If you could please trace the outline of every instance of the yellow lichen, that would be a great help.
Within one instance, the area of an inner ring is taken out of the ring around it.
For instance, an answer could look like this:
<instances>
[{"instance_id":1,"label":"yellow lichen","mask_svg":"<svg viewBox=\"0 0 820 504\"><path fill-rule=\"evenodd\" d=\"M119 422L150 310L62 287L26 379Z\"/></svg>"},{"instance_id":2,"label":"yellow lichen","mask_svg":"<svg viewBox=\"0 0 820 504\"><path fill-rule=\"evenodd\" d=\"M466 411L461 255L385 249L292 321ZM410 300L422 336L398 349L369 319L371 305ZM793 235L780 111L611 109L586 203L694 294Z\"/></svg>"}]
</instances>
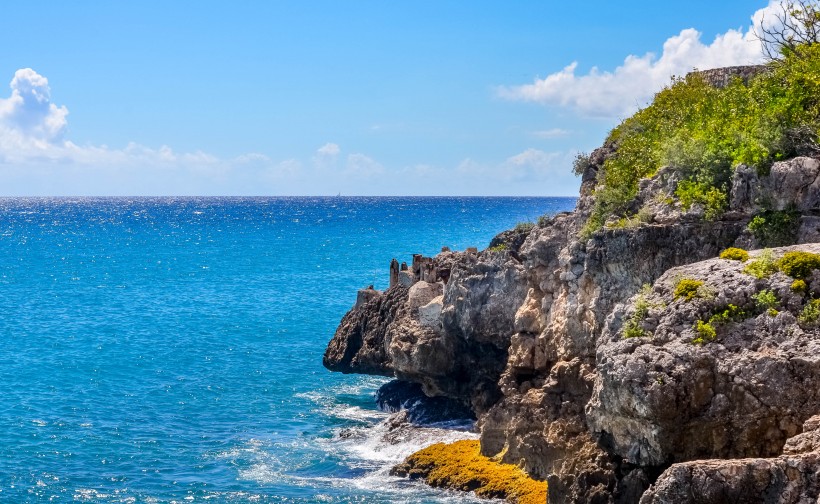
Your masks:
<instances>
[{"instance_id":1,"label":"yellow lichen","mask_svg":"<svg viewBox=\"0 0 820 504\"><path fill-rule=\"evenodd\" d=\"M530 478L526 473L516 466L497 462L480 454L480 446L478 440L464 440L450 444L438 443L416 452L393 470L395 474L406 475L412 478L422 478L433 487L443 487L467 491L474 491L479 497L494 498L503 498L515 504L545 504L547 500L547 483Z\"/></svg>"}]
</instances>

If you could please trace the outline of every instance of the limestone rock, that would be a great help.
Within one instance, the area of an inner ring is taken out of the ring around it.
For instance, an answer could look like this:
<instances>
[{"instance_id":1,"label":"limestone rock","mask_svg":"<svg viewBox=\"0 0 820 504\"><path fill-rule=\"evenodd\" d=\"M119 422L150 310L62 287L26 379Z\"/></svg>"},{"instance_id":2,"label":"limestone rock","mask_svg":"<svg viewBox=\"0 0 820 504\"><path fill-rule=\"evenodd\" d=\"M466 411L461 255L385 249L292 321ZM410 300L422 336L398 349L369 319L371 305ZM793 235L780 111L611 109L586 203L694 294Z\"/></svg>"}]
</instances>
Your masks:
<instances>
[{"instance_id":1,"label":"limestone rock","mask_svg":"<svg viewBox=\"0 0 820 504\"><path fill-rule=\"evenodd\" d=\"M626 309L616 309L609 319L597 354L595 391L586 411L590 428L601 437L612 452L632 464L657 467L675 461L703 458L769 457L779 454L786 440L799 432L804 421L820 409L820 333L814 326L801 326L796 320L807 300L805 295L789 289L793 279L779 272L761 280L743 272L744 264L738 261L715 259L668 270L641 302L651 307L644 317L645 337L623 338L624 321L634 317L637 296ZM697 344L696 324L730 308L736 311L723 323L714 322L716 340ZM704 282L692 300L673 297L675 286L681 278ZM777 299L772 311L761 307L754 297L765 290ZM820 243L775 249L775 256L796 249L820 253Z\"/></svg>"}]
</instances>

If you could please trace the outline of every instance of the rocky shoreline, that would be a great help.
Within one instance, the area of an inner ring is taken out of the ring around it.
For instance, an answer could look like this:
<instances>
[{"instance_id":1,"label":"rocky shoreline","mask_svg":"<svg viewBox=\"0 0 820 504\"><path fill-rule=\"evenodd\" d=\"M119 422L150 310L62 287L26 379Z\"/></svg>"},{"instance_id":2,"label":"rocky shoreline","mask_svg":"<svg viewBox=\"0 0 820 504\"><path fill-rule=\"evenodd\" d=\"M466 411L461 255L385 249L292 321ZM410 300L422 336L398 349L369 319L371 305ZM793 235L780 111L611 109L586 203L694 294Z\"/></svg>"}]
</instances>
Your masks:
<instances>
[{"instance_id":1,"label":"rocky shoreline","mask_svg":"<svg viewBox=\"0 0 820 504\"><path fill-rule=\"evenodd\" d=\"M751 219L765 209L795 211L794 244L820 242L820 161L803 156L775 164L767 176L739 166L732 178L729 210L717 220L704 220L698 204L685 211L676 203L653 204L669 197L676 182L665 170L642 182L638 200L653 213L639 225L605 228L585 240L578 236L591 206L596 172L612 150L604 147L593 153L575 211L545 219L536 225L503 233L485 251L443 252L432 258L417 257L411 266L394 265L393 285L383 292L368 289L342 321L324 356L325 367L334 371L383 375L418 384L426 395L450 398L473 411L478 419L482 454L519 466L536 479L547 480L552 502L680 502L677 492L720 480L718 496L748 488L797 488L763 501L798 502L816 486L817 454L783 450L810 429L803 424L820 411L820 352L817 326L798 323L799 312L820 290L820 272L812 269L800 294L789 290L794 279L779 271L764 279L745 273L741 262L715 258L729 246L760 250L762 243L748 230ZM731 304L742 308L744 319L721 325L714 339L695 343L697 323ZM674 283L685 277L704 283L707 294L685 301L674 297ZM763 291L774 292L777 315L755 309L752 297ZM634 323L636 309L645 310L637 324L639 336L624 338L624 326ZM820 252L820 245L796 246L799 251ZM776 259L795 247L767 252ZM758 494L735 502L760 502ZM719 497L696 502L725 502Z\"/></svg>"}]
</instances>

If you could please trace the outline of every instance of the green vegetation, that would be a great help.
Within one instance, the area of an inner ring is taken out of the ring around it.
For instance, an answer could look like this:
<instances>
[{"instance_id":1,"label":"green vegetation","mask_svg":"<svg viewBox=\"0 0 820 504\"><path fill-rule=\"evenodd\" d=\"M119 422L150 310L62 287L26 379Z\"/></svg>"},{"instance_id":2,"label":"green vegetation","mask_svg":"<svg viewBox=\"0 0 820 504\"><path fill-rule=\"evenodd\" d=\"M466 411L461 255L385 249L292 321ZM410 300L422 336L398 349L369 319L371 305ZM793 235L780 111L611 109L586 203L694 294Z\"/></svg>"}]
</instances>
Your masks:
<instances>
[{"instance_id":1,"label":"green vegetation","mask_svg":"<svg viewBox=\"0 0 820 504\"><path fill-rule=\"evenodd\" d=\"M784 254L782 258L777 263L778 268L791 278L804 279L811 275L812 271L820 268L820 254L816 254L802 251L792 251Z\"/></svg>"},{"instance_id":2,"label":"green vegetation","mask_svg":"<svg viewBox=\"0 0 820 504\"><path fill-rule=\"evenodd\" d=\"M815 326L820 318L820 299L811 299L804 307L798 317L798 322L804 326Z\"/></svg>"},{"instance_id":3,"label":"green vegetation","mask_svg":"<svg viewBox=\"0 0 820 504\"><path fill-rule=\"evenodd\" d=\"M725 210L732 171L739 163L754 167L761 173L766 173L773 162L816 150L820 127L820 44L803 44L790 49L781 60L772 62L768 70L745 83L738 78L722 89L711 86L698 73L674 79L670 86L656 94L653 102L613 129L606 141L617 146L615 155L606 160L599 172L593 211L582 233L587 236L600 228L610 216L625 216L626 210L637 194L639 179L653 176L665 164L677 172L681 178L676 194L684 208L698 203L704 207L705 217L715 219Z\"/></svg>"},{"instance_id":4,"label":"green vegetation","mask_svg":"<svg viewBox=\"0 0 820 504\"><path fill-rule=\"evenodd\" d=\"M651 307L648 297L651 292L651 285L645 284L636 299L634 312L624 324L623 333L623 338L630 338L647 336L647 332L641 327L641 324L648 314Z\"/></svg>"},{"instance_id":5,"label":"green vegetation","mask_svg":"<svg viewBox=\"0 0 820 504\"><path fill-rule=\"evenodd\" d=\"M768 249L764 249L758 257L748 263L743 270L744 273L751 275L759 279L766 278L779 270L774 259L772 251Z\"/></svg>"},{"instance_id":6,"label":"green vegetation","mask_svg":"<svg viewBox=\"0 0 820 504\"><path fill-rule=\"evenodd\" d=\"M801 279L795 279L791 285L791 289L793 292L802 294L807 291L808 287L805 281Z\"/></svg>"},{"instance_id":7,"label":"green vegetation","mask_svg":"<svg viewBox=\"0 0 820 504\"><path fill-rule=\"evenodd\" d=\"M780 246L793 244L796 240L799 224L799 213L794 210L788 210L784 211L766 211L753 217L747 227L754 237L765 246Z\"/></svg>"},{"instance_id":8,"label":"green vegetation","mask_svg":"<svg viewBox=\"0 0 820 504\"><path fill-rule=\"evenodd\" d=\"M696 323L695 330L698 336L691 341L696 344L701 345L705 343L710 342L715 340L717 336L716 329L711 323L698 320Z\"/></svg>"},{"instance_id":9,"label":"green vegetation","mask_svg":"<svg viewBox=\"0 0 820 504\"><path fill-rule=\"evenodd\" d=\"M500 252L508 250L508 245L505 243L501 243L499 244L489 248L488 250L494 252Z\"/></svg>"},{"instance_id":10,"label":"green vegetation","mask_svg":"<svg viewBox=\"0 0 820 504\"><path fill-rule=\"evenodd\" d=\"M518 222L513 229L514 231L523 233L531 231L535 226L536 224L533 222Z\"/></svg>"},{"instance_id":11,"label":"green vegetation","mask_svg":"<svg viewBox=\"0 0 820 504\"><path fill-rule=\"evenodd\" d=\"M748 252L743 249L734 247L730 247L721 252L719 257L722 259L733 260L744 262L748 260L749 256Z\"/></svg>"},{"instance_id":12,"label":"green vegetation","mask_svg":"<svg viewBox=\"0 0 820 504\"><path fill-rule=\"evenodd\" d=\"M691 301L694 297L704 297L701 289L704 284L703 281L686 278L681 278L677 283L674 290L674 299L678 299L682 297L687 301Z\"/></svg>"},{"instance_id":13,"label":"green vegetation","mask_svg":"<svg viewBox=\"0 0 820 504\"><path fill-rule=\"evenodd\" d=\"M735 305L729 304L725 309L719 310L712 314L708 321L698 320L694 328L697 335L692 342L699 345L715 340L717 336L717 327L727 324L730 322L743 320L746 316L746 312Z\"/></svg>"},{"instance_id":14,"label":"green vegetation","mask_svg":"<svg viewBox=\"0 0 820 504\"><path fill-rule=\"evenodd\" d=\"M577 176L581 176L591 164L589 155L580 151L575 157L573 161L573 173Z\"/></svg>"},{"instance_id":15,"label":"green vegetation","mask_svg":"<svg viewBox=\"0 0 820 504\"><path fill-rule=\"evenodd\" d=\"M423 449L409 456L404 463L394 469L399 473L405 472L412 478L422 478L431 486L449 488L466 491L475 491L477 496L489 498L504 498L513 503L520 504L543 504L547 502L547 482L531 479L525 472L515 465L500 463L480 454L479 440L462 440L450 444L438 443Z\"/></svg>"},{"instance_id":16,"label":"green vegetation","mask_svg":"<svg viewBox=\"0 0 820 504\"><path fill-rule=\"evenodd\" d=\"M755 301L758 308L768 311L771 316L773 310L775 316L777 313L775 309L779 302L777 296L770 290L764 289L752 296Z\"/></svg>"}]
</instances>

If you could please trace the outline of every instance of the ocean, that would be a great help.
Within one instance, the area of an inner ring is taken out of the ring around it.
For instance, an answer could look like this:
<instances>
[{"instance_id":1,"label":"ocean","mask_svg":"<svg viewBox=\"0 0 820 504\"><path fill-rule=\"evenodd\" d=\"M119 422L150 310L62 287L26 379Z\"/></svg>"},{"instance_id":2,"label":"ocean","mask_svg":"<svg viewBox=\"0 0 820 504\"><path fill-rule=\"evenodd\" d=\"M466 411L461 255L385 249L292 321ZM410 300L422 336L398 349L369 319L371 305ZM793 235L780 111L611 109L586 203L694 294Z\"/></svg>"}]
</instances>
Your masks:
<instances>
[{"instance_id":1,"label":"ocean","mask_svg":"<svg viewBox=\"0 0 820 504\"><path fill-rule=\"evenodd\" d=\"M387 413L378 410L372 397L385 378L330 373L321 366L323 352L341 317L354 303L357 290L371 284L385 289L391 257L409 262L412 253L435 254L445 245L455 250L486 247L493 235L518 223L574 207L575 198L22 198L0 200L0 502L208 503L445 503L488 502L389 476L389 468L407 455L432 442L478 437L467 424L418 427L397 440L385 439Z\"/></svg>"}]
</instances>

